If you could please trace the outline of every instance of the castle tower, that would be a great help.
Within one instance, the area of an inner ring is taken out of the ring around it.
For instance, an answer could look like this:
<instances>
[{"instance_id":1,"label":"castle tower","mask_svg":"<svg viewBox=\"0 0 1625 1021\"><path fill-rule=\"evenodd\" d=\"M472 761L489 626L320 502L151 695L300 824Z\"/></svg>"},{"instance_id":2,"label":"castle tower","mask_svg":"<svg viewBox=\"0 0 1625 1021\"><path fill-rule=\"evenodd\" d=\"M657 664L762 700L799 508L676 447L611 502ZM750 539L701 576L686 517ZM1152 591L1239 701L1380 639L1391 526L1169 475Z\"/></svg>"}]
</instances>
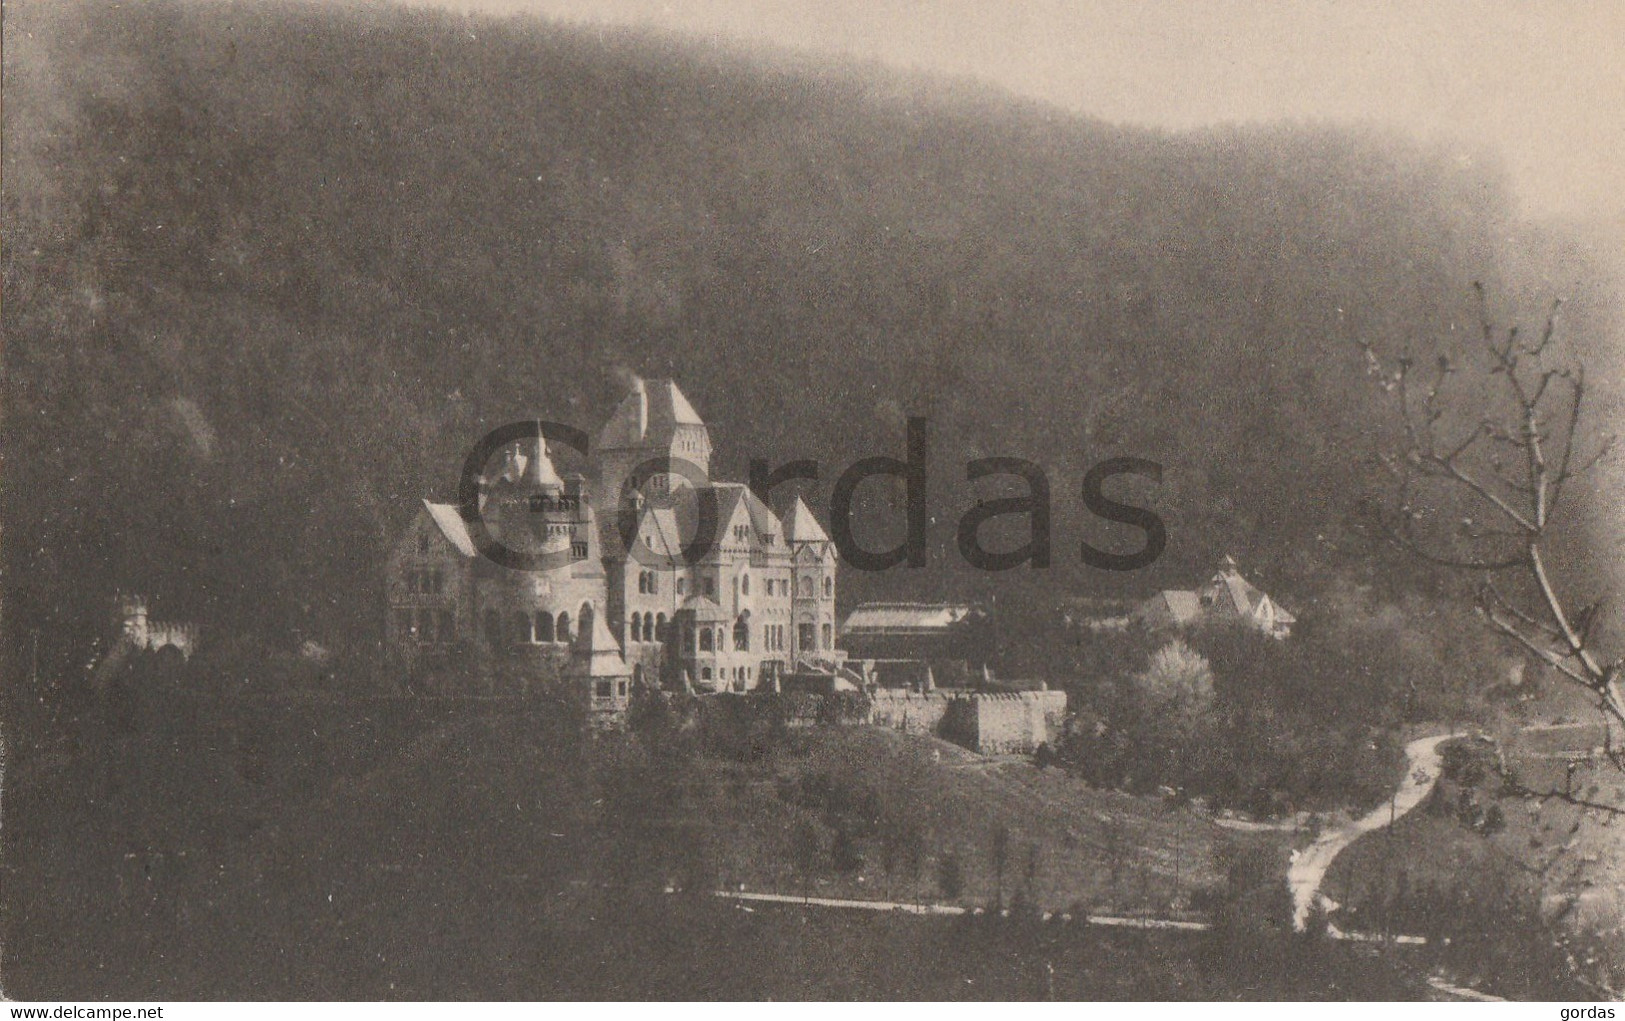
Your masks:
<instances>
[{"instance_id":1,"label":"castle tower","mask_svg":"<svg viewBox=\"0 0 1625 1021\"><path fill-rule=\"evenodd\" d=\"M799 495L784 518L785 537L792 558L791 651L792 659L835 659L835 591L836 557L835 546Z\"/></svg>"},{"instance_id":2,"label":"castle tower","mask_svg":"<svg viewBox=\"0 0 1625 1021\"><path fill-rule=\"evenodd\" d=\"M682 463L677 472L692 485L706 485L709 481L709 461L712 451L708 431L703 421L672 379L635 379L629 391L599 433L593 453L597 477L594 494L607 548L611 542L623 485L641 462L664 457ZM657 494L672 481L668 478L654 478L649 490Z\"/></svg>"},{"instance_id":3,"label":"castle tower","mask_svg":"<svg viewBox=\"0 0 1625 1021\"><path fill-rule=\"evenodd\" d=\"M569 494L550 457L545 440L539 430L535 440L511 444L503 452L499 469L490 478L484 490L484 516L488 526L508 548L534 554L565 554L574 540L581 509L580 493Z\"/></svg>"},{"instance_id":4,"label":"castle tower","mask_svg":"<svg viewBox=\"0 0 1625 1021\"><path fill-rule=\"evenodd\" d=\"M614 729L624 724L625 714L630 704L630 686L631 671L601 615L594 615L592 620L584 624L573 646L565 677L572 683L580 686L580 697L587 711L590 725L595 729Z\"/></svg>"}]
</instances>

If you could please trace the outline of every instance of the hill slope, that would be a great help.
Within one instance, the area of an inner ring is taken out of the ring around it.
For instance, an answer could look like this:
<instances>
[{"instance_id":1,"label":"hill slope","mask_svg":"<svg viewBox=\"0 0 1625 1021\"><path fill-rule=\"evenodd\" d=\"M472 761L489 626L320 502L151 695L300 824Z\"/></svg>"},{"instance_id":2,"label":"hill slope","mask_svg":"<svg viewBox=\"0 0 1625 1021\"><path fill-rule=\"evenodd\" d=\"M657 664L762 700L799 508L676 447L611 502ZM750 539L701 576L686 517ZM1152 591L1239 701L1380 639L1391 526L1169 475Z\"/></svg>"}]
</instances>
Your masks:
<instances>
[{"instance_id":1,"label":"hill slope","mask_svg":"<svg viewBox=\"0 0 1625 1021\"><path fill-rule=\"evenodd\" d=\"M96 628L113 584L157 590L175 614L202 616L214 631L282 636L291 627L346 645L374 640L380 549L423 494L450 490L464 453L489 426L537 414L592 429L611 406L618 369L675 376L713 427L721 470L742 478L747 457L815 457L825 466L814 503L857 457L901 452L904 413L931 416L935 572L849 577L848 594L978 589L1014 583L958 570L952 526L974 498L961 478L969 456L1026 456L1050 469L1057 505L1054 584L1078 591L1183 579L1231 551L1266 578L1313 578L1358 486L1360 454L1384 429L1351 339L1425 343L1470 316L1468 281L1483 278L1515 305L1546 268L1502 257L1520 234L1496 179L1400 140L1303 126L1169 135L1106 126L1006 99L863 70L791 66L634 36L587 37L555 27L406 12L334 14L291 5L8 5L5 195L7 596L21 635L43 626L46 661L66 665ZM1155 458L1168 468L1154 499L1173 543L1151 575L1122 579L1083 568L1075 544L1118 535L1087 522L1075 494L1084 469L1112 453ZM1603 313L1583 295L1568 314L1583 328Z\"/></svg>"}]
</instances>

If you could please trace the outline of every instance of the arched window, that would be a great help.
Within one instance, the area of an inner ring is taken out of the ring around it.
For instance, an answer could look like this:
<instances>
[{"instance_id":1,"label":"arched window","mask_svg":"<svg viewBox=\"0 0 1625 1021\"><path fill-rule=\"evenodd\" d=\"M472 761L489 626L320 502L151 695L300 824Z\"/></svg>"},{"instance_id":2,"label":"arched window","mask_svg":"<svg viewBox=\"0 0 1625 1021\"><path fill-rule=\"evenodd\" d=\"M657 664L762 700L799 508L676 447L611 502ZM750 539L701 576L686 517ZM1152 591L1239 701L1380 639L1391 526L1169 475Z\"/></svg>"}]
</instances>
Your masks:
<instances>
[{"instance_id":1,"label":"arched window","mask_svg":"<svg viewBox=\"0 0 1625 1021\"><path fill-rule=\"evenodd\" d=\"M709 667L702 667L701 672L701 679L708 681L712 679L712 669Z\"/></svg>"},{"instance_id":2,"label":"arched window","mask_svg":"<svg viewBox=\"0 0 1625 1021\"><path fill-rule=\"evenodd\" d=\"M812 577L804 577L800 581L801 595L810 599L814 593Z\"/></svg>"},{"instance_id":3,"label":"arched window","mask_svg":"<svg viewBox=\"0 0 1625 1021\"><path fill-rule=\"evenodd\" d=\"M699 651L704 652L709 652L714 650L713 637L711 629L707 627L700 630L699 635Z\"/></svg>"},{"instance_id":4,"label":"arched window","mask_svg":"<svg viewBox=\"0 0 1625 1021\"><path fill-rule=\"evenodd\" d=\"M650 570L649 574L648 591L652 594L657 594L659 591L659 577L658 573Z\"/></svg>"},{"instance_id":5,"label":"arched window","mask_svg":"<svg viewBox=\"0 0 1625 1021\"><path fill-rule=\"evenodd\" d=\"M578 633L590 637L594 620L594 611L591 602L584 602L580 607L577 626Z\"/></svg>"},{"instance_id":6,"label":"arched window","mask_svg":"<svg viewBox=\"0 0 1625 1021\"><path fill-rule=\"evenodd\" d=\"M635 613L631 615L629 622L629 640L633 642L643 641L641 616Z\"/></svg>"},{"instance_id":7,"label":"arched window","mask_svg":"<svg viewBox=\"0 0 1625 1021\"><path fill-rule=\"evenodd\" d=\"M647 572L640 571L638 574L638 592L641 594L647 594Z\"/></svg>"},{"instance_id":8,"label":"arched window","mask_svg":"<svg viewBox=\"0 0 1625 1021\"><path fill-rule=\"evenodd\" d=\"M827 599L832 597L833 591L833 577L826 576L823 580L823 596Z\"/></svg>"},{"instance_id":9,"label":"arched window","mask_svg":"<svg viewBox=\"0 0 1625 1021\"><path fill-rule=\"evenodd\" d=\"M743 595L750 595L750 577L748 573L741 576L741 591Z\"/></svg>"},{"instance_id":10,"label":"arched window","mask_svg":"<svg viewBox=\"0 0 1625 1021\"><path fill-rule=\"evenodd\" d=\"M733 626L733 643L735 651L749 651L749 626L747 618L742 615Z\"/></svg>"},{"instance_id":11,"label":"arched window","mask_svg":"<svg viewBox=\"0 0 1625 1021\"><path fill-rule=\"evenodd\" d=\"M822 634L822 647L827 650L832 648L832 625L829 623L824 623L821 628Z\"/></svg>"},{"instance_id":12,"label":"arched window","mask_svg":"<svg viewBox=\"0 0 1625 1021\"><path fill-rule=\"evenodd\" d=\"M663 613L656 615L654 628L653 639L659 642L665 642L667 635L667 623L665 615Z\"/></svg>"},{"instance_id":13,"label":"arched window","mask_svg":"<svg viewBox=\"0 0 1625 1021\"><path fill-rule=\"evenodd\" d=\"M656 641L657 637L653 615L651 613L645 612L642 616L642 630L645 641L650 642Z\"/></svg>"},{"instance_id":14,"label":"arched window","mask_svg":"<svg viewBox=\"0 0 1625 1021\"><path fill-rule=\"evenodd\" d=\"M551 613L544 611L539 611L534 615L533 630L533 640L538 643L545 642L552 642L554 638L554 625Z\"/></svg>"},{"instance_id":15,"label":"arched window","mask_svg":"<svg viewBox=\"0 0 1625 1021\"><path fill-rule=\"evenodd\" d=\"M571 624L568 612L560 612L557 617L555 628L555 635L554 640L558 642L569 642L571 638Z\"/></svg>"},{"instance_id":16,"label":"arched window","mask_svg":"<svg viewBox=\"0 0 1625 1021\"><path fill-rule=\"evenodd\" d=\"M513 616L513 633L511 637L513 644L524 644L532 641L532 623L529 613L520 612Z\"/></svg>"},{"instance_id":17,"label":"arched window","mask_svg":"<svg viewBox=\"0 0 1625 1021\"><path fill-rule=\"evenodd\" d=\"M484 615L485 636L487 644L492 647L500 647L502 643L502 627L500 615L494 610L487 610Z\"/></svg>"}]
</instances>

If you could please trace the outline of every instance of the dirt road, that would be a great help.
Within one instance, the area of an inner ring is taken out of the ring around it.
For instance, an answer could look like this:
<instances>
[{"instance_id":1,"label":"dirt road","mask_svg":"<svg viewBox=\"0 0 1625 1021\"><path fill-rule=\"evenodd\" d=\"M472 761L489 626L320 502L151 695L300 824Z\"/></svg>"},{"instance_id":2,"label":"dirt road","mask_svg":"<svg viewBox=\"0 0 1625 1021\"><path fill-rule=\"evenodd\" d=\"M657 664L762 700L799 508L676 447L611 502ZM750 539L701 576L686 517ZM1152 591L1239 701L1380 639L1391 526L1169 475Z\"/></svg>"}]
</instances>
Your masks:
<instances>
[{"instance_id":1,"label":"dirt road","mask_svg":"<svg viewBox=\"0 0 1625 1021\"><path fill-rule=\"evenodd\" d=\"M1445 734L1415 740L1406 745L1407 772L1392 798L1363 817L1318 838L1310 847L1295 853L1288 872L1288 883L1293 899L1295 929L1303 930L1314 904L1326 902L1320 886L1328 869L1339 853L1361 835L1382 828L1412 810L1426 798L1437 781L1441 770L1440 746L1462 734Z\"/></svg>"}]
</instances>

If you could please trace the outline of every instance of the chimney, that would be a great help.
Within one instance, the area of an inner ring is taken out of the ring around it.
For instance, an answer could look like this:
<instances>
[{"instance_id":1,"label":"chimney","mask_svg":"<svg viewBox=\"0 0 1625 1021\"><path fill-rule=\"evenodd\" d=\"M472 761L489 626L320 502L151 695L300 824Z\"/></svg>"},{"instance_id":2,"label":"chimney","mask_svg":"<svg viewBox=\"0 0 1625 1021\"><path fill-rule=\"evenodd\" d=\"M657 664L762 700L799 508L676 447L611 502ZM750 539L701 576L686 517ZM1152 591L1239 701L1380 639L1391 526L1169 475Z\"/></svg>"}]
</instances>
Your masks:
<instances>
[{"instance_id":1,"label":"chimney","mask_svg":"<svg viewBox=\"0 0 1625 1021\"><path fill-rule=\"evenodd\" d=\"M634 376L632 386L633 392L637 398L637 438L640 442L646 437L648 428L648 398L646 384L641 377Z\"/></svg>"}]
</instances>

